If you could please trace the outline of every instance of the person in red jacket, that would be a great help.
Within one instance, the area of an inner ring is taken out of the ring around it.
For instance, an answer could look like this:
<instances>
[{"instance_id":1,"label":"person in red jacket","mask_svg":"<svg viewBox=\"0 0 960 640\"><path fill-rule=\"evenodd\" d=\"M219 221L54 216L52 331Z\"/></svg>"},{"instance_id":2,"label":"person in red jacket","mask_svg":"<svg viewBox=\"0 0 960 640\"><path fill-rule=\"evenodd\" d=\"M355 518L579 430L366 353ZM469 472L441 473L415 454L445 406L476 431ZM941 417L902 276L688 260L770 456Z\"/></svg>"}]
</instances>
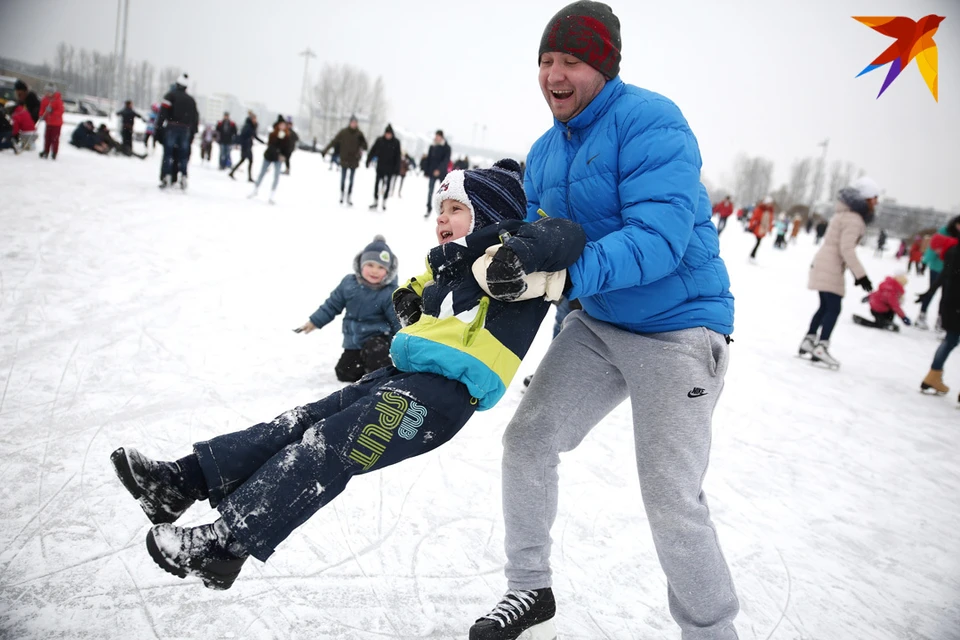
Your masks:
<instances>
[{"instance_id":1,"label":"person in red jacket","mask_svg":"<svg viewBox=\"0 0 960 640\"><path fill-rule=\"evenodd\" d=\"M754 207L748 226L748 230L756 236L757 240L755 245L750 255L750 260L755 260L757 251L763 238L771 231L774 219L774 202L771 196L767 196L763 200Z\"/></svg>"},{"instance_id":2,"label":"person in red jacket","mask_svg":"<svg viewBox=\"0 0 960 640\"><path fill-rule=\"evenodd\" d=\"M868 298L871 312L878 327L885 327L893 322L894 315L900 318L904 325L909 326L911 322L902 309L901 304L904 294L906 284L908 280L906 274L893 277L887 277L876 290L869 294Z\"/></svg>"},{"instance_id":3,"label":"person in red jacket","mask_svg":"<svg viewBox=\"0 0 960 640\"><path fill-rule=\"evenodd\" d=\"M19 104L14 110L12 117L12 137L19 142L19 150L29 149L36 137L36 128L34 122L25 106Z\"/></svg>"},{"instance_id":4,"label":"person in red jacket","mask_svg":"<svg viewBox=\"0 0 960 640\"><path fill-rule=\"evenodd\" d=\"M728 194L724 199L712 206L712 213L718 216L717 228L718 234L722 232L726 225L728 218L733 214L733 207L731 199Z\"/></svg>"},{"instance_id":5,"label":"person in red jacket","mask_svg":"<svg viewBox=\"0 0 960 640\"><path fill-rule=\"evenodd\" d=\"M916 235L909 249L907 271L908 275L912 265L918 275L923 274L920 270L922 262L922 255L924 250L923 245L923 240L920 235Z\"/></svg>"},{"instance_id":6,"label":"person in red jacket","mask_svg":"<svg viewBox=\"0 0 960 640\"><path fill-rule=\"evenodd\" d=\"M56 159L58 153L60 133L63 122L64 107L61 95L53 86L48 85L45 89L45 94L41 101L40 112L40 119L46 122L44 137L44 149L40 154L40 158L47 158L52 153L52 159Z\"/></svg>"}]
</instances>

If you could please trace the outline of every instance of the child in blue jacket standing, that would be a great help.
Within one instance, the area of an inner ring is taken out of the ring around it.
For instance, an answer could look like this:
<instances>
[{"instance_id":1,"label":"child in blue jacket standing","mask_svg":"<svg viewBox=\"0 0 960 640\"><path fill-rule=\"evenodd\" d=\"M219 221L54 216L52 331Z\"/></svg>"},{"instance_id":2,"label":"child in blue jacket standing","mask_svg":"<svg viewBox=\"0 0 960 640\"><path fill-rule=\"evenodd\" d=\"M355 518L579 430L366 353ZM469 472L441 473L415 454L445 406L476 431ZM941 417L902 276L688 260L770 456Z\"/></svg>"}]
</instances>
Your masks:
<instances>
[{"instance_id":1,"label":"child in blue jacket standing","mask_svg":"<svg viewBox=\"0 0 960 640\"><path fill-rule=\"evenodd\" d=\"M345 382L356 382L365 374L391 364L389 353L391 339L401 328L391 301L391 294L397 287L397 259L380 234L354 258L353 272L344 277L327 299L296 332L308 333L325 326L345 309L346 313L342 323L344 352L335 367L336 379Z\"/></svg>"},{"instance_id":2,"label":"child in blue jacket standing","mask_svg":"<svg viewBox=\"0 0 960 640\"><path fill-rule=\"evenodd\" d=\"M552 218L524 224L526 202L517 162L503 159L487 170L454 171L447 175L435 196L437 245L428 253L428 270L393 293L394 304L403 326L390 347L394 363L323 399L286 412L270 422L194 444L191 453L174 462L153 461L133 449L118 448L110 458L121 481L154 524L146 538L148 553L161 568L177 577L195 576L211 589L229 589L249 555L265 562L293 531L340 494L354 475L370 472L431 451L454 437L476 410L491 409L503 395L535 337L553 299L559 299L566 280L565 269L574 264L586 244L583 230L574 222ZM490 275L502 271L502 263L519 256L530 269L510 303L490 298ZM193 527L172 525L197 500L209 500L221 515L214 523Z\"/></svg>"}]
</instances>

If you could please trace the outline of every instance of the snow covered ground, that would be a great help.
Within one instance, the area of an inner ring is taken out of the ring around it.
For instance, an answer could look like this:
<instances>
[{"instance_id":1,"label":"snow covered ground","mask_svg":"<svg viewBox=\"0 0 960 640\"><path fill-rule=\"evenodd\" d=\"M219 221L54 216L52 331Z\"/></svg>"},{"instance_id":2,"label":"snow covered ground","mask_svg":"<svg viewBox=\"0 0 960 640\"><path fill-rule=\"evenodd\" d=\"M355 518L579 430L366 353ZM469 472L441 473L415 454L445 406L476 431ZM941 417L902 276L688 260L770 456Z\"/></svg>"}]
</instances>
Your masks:
<instances>
[{"instance_id":1,"label":"snow covered ground","mask_svg":"<svg viewBox=\"0 0 960 640\"><path fill-rule=\"evenodd\" d=\"M309 152L293 155L293 175L282 177L276 206L246 199L249 188L193 157L189 193L158 191L159 152L145 161L80 152L65 144L57 161L0 153L0 401L0 630L2 638L463 638L471 622L495 603L504 590L499 484L502 431L521 397L520 378L533 371L549 340L550 317L516 380L499 407L476 416L455 440L433 453L354 480L343 495L290 537L267 564L250 561L231 591L215 592L158 570L144 550L148 521L111 472L108 454L122 444L168 460L185 454L192 442L248 426L336 390L333 366L341 351L339 322L307 337L293 333L349 269L353 255L380 232L400 257L401 278L420 271L433 228L423 217L427 181L408 176L401 199L390 199L388 212L368 212L373 171L358 171L352 210L337 205L338 175ZM742 639L960 639L960 410L960 354L947 362L948 397L925 397L917 391L939 341L933 333L911 329L895 334L853 326L850 312L867 309L851 287L832 350L844 365L834 373L794 357L817 299L804 285L814 247L810 236L780 253L766 240L756 265L746 263L752 238L732 224L721 237L737 300L737 325L726 389L717 411L712 462L706 485L715 522L741 598L740 633ZM626 406L614 411L561 466L561 512L553 532L559 631L562 639L680 638L666 607L666 589L643 512L633 459L632 429ZM904 264L860 251L874 284ZM184 518L189 525L211 520L214 514L201 505ZM915 279L907 299L926 285Z\"/></svg>"}]
</instances>

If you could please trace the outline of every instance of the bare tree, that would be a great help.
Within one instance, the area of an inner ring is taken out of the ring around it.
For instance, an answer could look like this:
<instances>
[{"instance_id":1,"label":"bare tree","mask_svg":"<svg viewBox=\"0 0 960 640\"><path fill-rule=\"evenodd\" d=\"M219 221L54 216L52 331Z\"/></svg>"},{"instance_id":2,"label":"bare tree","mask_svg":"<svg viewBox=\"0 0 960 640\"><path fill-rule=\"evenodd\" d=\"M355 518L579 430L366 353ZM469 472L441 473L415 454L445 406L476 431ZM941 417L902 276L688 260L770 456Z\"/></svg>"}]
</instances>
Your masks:
<instances>
[{"instance_id":1,"label":"bare tree","mask_svg":"<svg viewBox=\"0 0 960 640\"><path fill-rule=\"evenodd\" d=\"M385 85L382 76L378 76L374 84L369 100L369 106L368 108L371 132L379 132L384 126L386 120L387 104L385 93Z\"/></svg>"},{"instance_id":2,"label":"bare tree","mask_svg":"<svg viewBox=\"0 0 960 640\"><path fill-rule=\"evenodd\" d=\"M777 203L783 210L787 210L796 204L804 204L811 176L815 162L812 158L806 158L794 161L791 167L790 176L785 199Z\"/></svg>"},{"instance_id":3,"label":"bare tree","mask_svg":"<svg viewBox=\"0 0 960 640\"><path fill-rule=\"evenodd\" d=\"M314 87L314 98L316 105L314 131L319 140L328 141L335 135L338 130L347 125L350 117L354 115L358 117L366 134L372 136L379 132L386 119L388 103L386 97L385 86L382 77L378 77L372 88L368 73L350 65L337 65L325 64L320 72L318 81Z\"/></svg>"},{"instance_id":4,"label":"bare tree","mask_svg":"<svg viewBox=\"0 0 960 640\"><path fill-rule=\"evenodd\" d=\"M734 178L734 187L733 191L737 202L745 204L752 204L758 201L768 194L772 183L773 161L762 157L752 158L742 153L737 156L734 162L733 174Z\"/></svg>"},{"instance_id":5,"label":"bare tree","mask_svg":"<svg viewBox=\"0 0 960 640\"><path fill-rule=\"evenodd\" d=\"M786 204L790 198L790 188L785 183L769 194L774 201L774 213L784 212L789 208Z\"/></svg>"},{"instance_id":6,"label":"bare tree","mask_svg":"<svg viewBox=\"0 0 960 640\"><path fill-rule=\"evenodd\" d=\"M157 94L161 96L166 94L169 90L169 87L178 79L182 72L179 67L164 67L159 74L159 89Z\"/></svg>"},{"instance_id":7,"label":"bare tree","mask_svg":"<svg viewBox=\"0 0 960 640\"><path fill-rule=\"evenodd\" d=\"M853 163L836 160L830 166L828 185L829 191L829 198L834 200L839 190L848 185L852 182L856 174L856 169Z\"/></svg>"}]
</instances>

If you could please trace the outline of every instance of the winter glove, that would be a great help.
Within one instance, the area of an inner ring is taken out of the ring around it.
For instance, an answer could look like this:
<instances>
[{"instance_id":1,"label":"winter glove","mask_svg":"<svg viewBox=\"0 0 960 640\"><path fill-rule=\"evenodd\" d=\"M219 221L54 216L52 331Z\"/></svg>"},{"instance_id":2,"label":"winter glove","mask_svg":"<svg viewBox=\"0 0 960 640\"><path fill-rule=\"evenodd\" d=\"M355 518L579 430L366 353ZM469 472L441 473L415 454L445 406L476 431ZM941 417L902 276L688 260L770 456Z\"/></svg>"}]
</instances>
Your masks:
<instances>
[{"instance_id":1,"label":"winter glove","mask_svg":"<svg viewBox=\"0 0 960 640\"><path fill-rule=\"evenodd\" d=\"M930 293L929 291L917 295L915 302L916 304L920 304L925 303L928 298Z\"/></svg>"},{"instance_id":2,"label":"winter glove","mask_svg":"<svg viewBox=\"0 0 960 640\"><path fill-rule=\"evenodd\" d=\"M909 317L905 316L901 318L902 323L906 326L910 327L912 323Z\"/></svg>"},{"instance_id":3,"label":"winter glove","mask_svg":"<svg viewBox=\"0 0 960 640\"><path fill-rule=\"evenodd\" d=\"M397 290L393 293L392 300L397 317L402 327L406 327L417 322L421 318L423 310L423 302L422 297L408 288L404 287Z\"/></svg>"},{"instance_id":4,"label":"winter glove","mask_svg":"<svg viewBox=\"0 0 960 640\"><path fill-rule=\"evenodd\" d=\"M871 282L867 275L855 280L855 285L862 287L865 291L869 292L873 292L873 287Z\"/></svg>"},{"instance_id":5,"label":"winter glove","mask_svg":"<svg viewBox=\"0 0 960 640\"><path fill-rule=\"evenodd\" d=\"M524 280L525 273L518 256L510 247L500 246L487 269L486 276L486 281L491 295L498 300L508 302L515 300L527 290L527 284Z\"/></svg>"}]
</instances>

